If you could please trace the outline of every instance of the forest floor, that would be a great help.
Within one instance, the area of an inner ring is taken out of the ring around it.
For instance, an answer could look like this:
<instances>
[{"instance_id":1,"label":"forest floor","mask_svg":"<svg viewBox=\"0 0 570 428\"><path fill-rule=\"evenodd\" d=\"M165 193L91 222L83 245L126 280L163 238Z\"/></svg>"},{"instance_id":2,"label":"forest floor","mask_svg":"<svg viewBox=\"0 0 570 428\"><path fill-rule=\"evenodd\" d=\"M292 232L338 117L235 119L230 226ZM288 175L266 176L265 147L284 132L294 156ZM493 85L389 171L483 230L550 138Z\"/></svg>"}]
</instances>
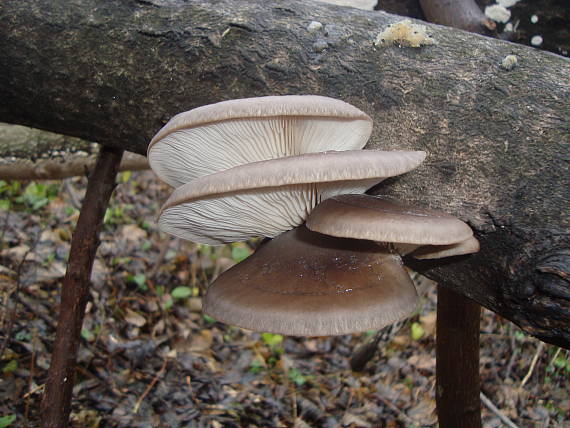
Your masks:
<instances>
[{"instance_id":1,"label":"forest floor","mask_svg":"<svg viewBox=\"0 0 570 428\"><path fill-rule=\"evenodd\" d=\"M351 372L349 362L355 348L369 340L374 332L336 337L300 338L254 333L219 323L200 313L201 297L208 283L221 272L251 253L250 245L242 243L221 247L198 245L174 239L156 231L155 215L170 191L149 172L123 173L107 213L92 279L93 283L82 335L72 413L73 427L415 427L436 425L434 389L435 373L435 288L428 292L419 311L392 341L379 344L380 350L361 373ZM78 210L73 204L82 198L86 181L84 177L55 182L0 182L0 427L38 427L38 410L54 338L60 287ZM519 427L570 427L570 353L525 335L518 327L490 312L484 311L481 324L481 362L482 392L495 407ZM482 406L485 427L503 426L497 412Z\"/></svg>"}]
</instances>

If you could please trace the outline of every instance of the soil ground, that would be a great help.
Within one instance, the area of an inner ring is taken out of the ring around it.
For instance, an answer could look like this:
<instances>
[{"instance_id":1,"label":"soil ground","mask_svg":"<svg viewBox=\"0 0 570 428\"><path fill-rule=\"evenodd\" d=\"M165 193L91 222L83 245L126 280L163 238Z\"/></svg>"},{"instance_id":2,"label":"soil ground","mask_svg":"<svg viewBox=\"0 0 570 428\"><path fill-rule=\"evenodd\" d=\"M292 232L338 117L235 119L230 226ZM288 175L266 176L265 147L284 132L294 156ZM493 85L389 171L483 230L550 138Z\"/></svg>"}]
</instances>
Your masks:
<instances>
[{"instance_id":1,"label":"soil ground","mask_svg":"<svg viewBox=\"0 0 570 428\"><path fill-rule=\"evenodd\" d=\"M373 332L336 337L298 338L254 333L219 323L200 314L201 297L207 284L222 271L251 253L251 246L243 243L220 247L202 246L170 238L157 231L154 215L170 191L149 172L122 173L106 217L95 267L80 351L72 413L73 427L405 427L436 426L434 391L435 357L435 290L430 288L417 315L390 341L381 342L378 353L360 374L350 371L349 361L356 347L370 339ZM60 286L69 250L70 237L79 212L71 200L82 198L86 181L85 177L56 182L0 182L0 231L2 235L0 257L0 370L0 427L38 427L38 409L54 337ZM570 377L570 352L537 341L491 312L484 311L481 326L481 371L483 392L498 409L520 427L570 427L570 399L567 388ZM482 406L485 427L503 426L496 412Z\"/></svg>"}]
</instances>

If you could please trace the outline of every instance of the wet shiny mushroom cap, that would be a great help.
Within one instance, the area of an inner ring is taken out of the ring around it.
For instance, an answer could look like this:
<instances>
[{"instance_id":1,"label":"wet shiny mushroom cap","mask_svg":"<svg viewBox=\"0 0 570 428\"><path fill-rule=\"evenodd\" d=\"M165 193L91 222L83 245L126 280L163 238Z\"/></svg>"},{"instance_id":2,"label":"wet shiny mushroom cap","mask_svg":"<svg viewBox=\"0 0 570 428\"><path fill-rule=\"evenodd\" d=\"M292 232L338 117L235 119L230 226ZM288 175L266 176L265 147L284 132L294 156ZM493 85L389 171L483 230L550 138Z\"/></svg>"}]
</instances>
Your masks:
<instances>
[{"instance_id":1,"label":"wet shiny mushroom cap","mask_svg":"<svg viewBox=\"0 0 570 428\"><path fill-rule=\"evenodd\" d=\"M232 100L204 106L174 116L156 135L149 144L148 157L152 170L164 181L172 186L177 187L200 177L247 163L309 153L333 150L355 150L363 148L371 134L372 122L370 117L352 105L336 99L311 95L292 95L262 97Z\"/></svg>"},{"instance_id":2,"label":"wet shiny mushroom cap","mask_svg":"<svg viewBox=\"0 0 570 428\"><path fill-rule=\"evenodd\" d=\"M426 245L447 245L464 241L472 236L472 230L466 223L444 212L433 210L409 207L395 201L375 196L360 194L343 194L331 198L324 201L315 208L307 220L307 226L310 230L334 236L394 243Z\"/></svg>"},{"instance_id":3,"label":"wet shiny mushroom cap","mask_svg":"<svg viewBox=\"0 0 570 428\"><path fill-rule=\"evenodd\" d=\"M219 321L256 331L303 336L339 335L381 328L409 315L415 308L418 300L415 288L398 255L393 254L369 241L337 238L311 232L302 225L279 236L260 247L256 253L219 276L209 287L203 303L204 312Z\"/></svg>"},{"instance_id":4,"label":"wet shiny mushroom cap","mask_svg":"<svg viewBox=\"0 0 570 428\"><path fill-rule=\"evenodd\" d=\"M163 231L186 240L212 245L245 240L259 236L273 237L303 223L313 208L322 200L338 194L362 192L388 177L405 173L418 166L425 157L425 152L359 150L353 151L314 153L246 164L200 178L177 188L162 208L159 218L159 227Z\"/></svg>"}]
</instances>

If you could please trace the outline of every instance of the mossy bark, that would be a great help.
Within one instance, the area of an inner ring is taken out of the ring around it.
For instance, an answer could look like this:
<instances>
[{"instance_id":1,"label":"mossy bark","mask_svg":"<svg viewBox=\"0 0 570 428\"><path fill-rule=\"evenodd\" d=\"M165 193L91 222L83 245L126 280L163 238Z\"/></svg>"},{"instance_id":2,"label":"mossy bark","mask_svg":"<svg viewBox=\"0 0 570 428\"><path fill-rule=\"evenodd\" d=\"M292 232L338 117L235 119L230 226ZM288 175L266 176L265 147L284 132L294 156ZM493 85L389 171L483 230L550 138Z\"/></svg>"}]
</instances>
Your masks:
<instances>
[{"instance_id":1,"label":"mossy bark","mask_svg":"<svg viewBox=\"0 0 570 428\"><path fill-rule=\"evenodd\" d=\"M313 93L339 98L358 106L372 116L376 124L369 148L427 150L429 159L415 172L386 183L375 191L445 210L471 223L483 246L480 254L441 266L417 266L455 290L506 317L543 339L570 348L570 217L567 210L570 205L570 63L564 58L529 48L444 27L427 25L437 44L417 49L397 46L375 47L372 40L387 25L402 19L393 15L292 0L285 2L219 0L105 2L101 0L32 0L25 2L9 0L1 4L0 50L4 53L0 69L0 120L30 125L142 153L152 135L176 112L225 99L273 94ZM510 54L517 55L518 65L509 72L500 67L501 59ZM324 30L311 33L306 27L313 19L324 23Z\"/></svg>"}]
</instances>

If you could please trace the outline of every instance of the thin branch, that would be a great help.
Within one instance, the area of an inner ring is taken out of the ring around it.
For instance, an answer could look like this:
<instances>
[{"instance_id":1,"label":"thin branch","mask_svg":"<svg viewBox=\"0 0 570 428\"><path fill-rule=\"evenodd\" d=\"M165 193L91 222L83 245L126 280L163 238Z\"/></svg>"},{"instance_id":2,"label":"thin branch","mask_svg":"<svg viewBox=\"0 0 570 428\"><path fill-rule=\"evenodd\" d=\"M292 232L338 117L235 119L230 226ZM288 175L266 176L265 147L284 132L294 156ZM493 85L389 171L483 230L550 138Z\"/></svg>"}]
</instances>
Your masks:
<instances>
[{"instance_id":1,"label":"thin branch","mask_svg":"<svg viewBox=\"0 0 570 428\"><path fill-rule=\"evenodd\" d=\"M415 421L411 418L404 412L402 410L389 400L383 397L378 394L375 394L375 397L379 400L387 407L397 414L401 419L409 425L411 426L416 424L416 421Z\"/></svg>"},{"instance_id":2,"label":"thin branch","mask_svg":"<svg viewBox=\"0 0 570 428\"><path fill-rule=\"evenodd\" d=\"M482 392L480 392L480 398L484 405L500 419L504 424L510 428L520 428L515 424L495 406L489 398Z\"/></svg>"},{"instance_id":3,"label":"thin branch","mask_svg":"<svg viewBox=\"0 0 570 428\"><path fill-rule=\"evenodd\" d=\"M544 342L539 342L539 344L537 348L537 350L531 362L531 364L527 373L521 382L520 387L522 388L527 383L531 376L535 368L541 354L545 346Z\"/></svg>"},{"instance_id":4,"label":"thin branch","mask_svg":"<svg viewBox=\"0 0 570 428\"><path fill-rule=\"evenodd\" d=\"M115 180L123 150L102 147L96 165L89 179L83 205L72 240L70 254L66 274L63 280L56 338L42 404L43 415L42 426L46 428L67 428L70 410L75 371L75 367L85 309L89 293L91 271L99 243L99 233L110 197L115 187Z\"/></svg>"},{"instance_id":5,"label":"thin branch","mask_svg":"<svg viewBox=\"0 0 570 428\"><path fill-rule=\"evenodd\" d=\"M0 358L2 357L9 341L11 333L16 316L19 298L18 297L21 285L21 272L24 264L28 256L36 247L39 241L39 233L35 238L31 247L26 251L17 267L16 272L16 284L15 288L11 294L14 296L14 306L9 317L8 324L4 332L5 337L4 340L0 346ZM9 296L6 302L6 308L8 305L8 300Z\"/></svg>"},{"instance_id":6,"label":"thin branch","mask_svg":"<svg viewBox=\"0 0 570 428\"><path fill-rule=\"evenodd\" d=\"M139 398L136 403L133 409L133 413L138 413L138 411L144 399L149 393L158 381L165 371L168 360L166 359L165 359L159 371L152 380L143 393Z\"/></svg>"}]
</instances>

